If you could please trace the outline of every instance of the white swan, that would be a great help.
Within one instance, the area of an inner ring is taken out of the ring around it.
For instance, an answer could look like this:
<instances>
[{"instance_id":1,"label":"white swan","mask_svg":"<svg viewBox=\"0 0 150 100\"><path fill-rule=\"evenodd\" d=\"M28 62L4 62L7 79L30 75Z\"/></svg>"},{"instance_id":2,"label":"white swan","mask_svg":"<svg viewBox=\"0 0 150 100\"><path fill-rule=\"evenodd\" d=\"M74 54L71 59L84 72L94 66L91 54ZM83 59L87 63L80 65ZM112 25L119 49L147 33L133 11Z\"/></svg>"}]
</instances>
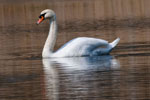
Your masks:
<instances>
[{"instance_id":1,"label":"white swan","mask_svg":"<svg viewBox=\"0 0 150 100\"><path fill-rule=\"evenodd\" d=\"M55 11L49 10L51 9L47 9L42 11L37 22L37 24L39 24L45 19L49 19L50 21L50 28L48 36L43 49L42 56L43 58L56 57L67 57L84 56L95 56L100 55L109 54L112 49L117 45L120 39L118 38L111 43L108 43L108 41L100 39L95 38L81 37L76 38L72 40L65 44L65 45L55 52L53 52L54 46L56 41L57 33L57 29L56 16L54 12Z\"/></svg>"}]
</instances>

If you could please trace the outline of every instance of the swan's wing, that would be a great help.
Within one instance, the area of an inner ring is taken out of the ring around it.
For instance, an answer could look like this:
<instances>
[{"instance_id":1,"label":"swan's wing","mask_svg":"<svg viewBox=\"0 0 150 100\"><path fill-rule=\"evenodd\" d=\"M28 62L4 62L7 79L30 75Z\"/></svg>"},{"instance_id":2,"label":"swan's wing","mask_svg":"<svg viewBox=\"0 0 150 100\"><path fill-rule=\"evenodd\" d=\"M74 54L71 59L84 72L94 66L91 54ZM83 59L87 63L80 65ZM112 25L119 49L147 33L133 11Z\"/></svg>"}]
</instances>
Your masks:
<instances>
[{"instance_id":1,"label":"swan's wing","mask_svg":"<svg viewBox=\"0 0 150 100\"><path fill-rule=\"evenodd\" d=\"M52 55L55 57L59 57L74 56L89 56L92 51L97 48L103 46L107 46L109 43L107 41L100 39L93 38L83 37L79 37L81 38L76 38L70 41L63 46Z\"/></svg>"}]
</instances>

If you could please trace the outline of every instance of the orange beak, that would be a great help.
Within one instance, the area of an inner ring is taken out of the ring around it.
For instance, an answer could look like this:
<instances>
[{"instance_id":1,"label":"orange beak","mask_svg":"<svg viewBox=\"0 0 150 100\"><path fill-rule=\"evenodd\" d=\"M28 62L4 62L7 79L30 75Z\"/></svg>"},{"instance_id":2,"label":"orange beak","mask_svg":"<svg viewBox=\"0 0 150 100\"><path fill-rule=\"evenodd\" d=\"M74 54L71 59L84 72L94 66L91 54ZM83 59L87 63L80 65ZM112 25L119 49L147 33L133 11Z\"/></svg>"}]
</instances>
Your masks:
<instances>
[{"instance_id":1,"label":"orange beak","mask_svg":"<svg viewBox=\"0 0 150 100\"><path fill-rule=\"evenodd\" d=\"M37 22L37 24L40 24L44 19L44 17L42 15L41 17Z\"/></svg>"}]
</instances>

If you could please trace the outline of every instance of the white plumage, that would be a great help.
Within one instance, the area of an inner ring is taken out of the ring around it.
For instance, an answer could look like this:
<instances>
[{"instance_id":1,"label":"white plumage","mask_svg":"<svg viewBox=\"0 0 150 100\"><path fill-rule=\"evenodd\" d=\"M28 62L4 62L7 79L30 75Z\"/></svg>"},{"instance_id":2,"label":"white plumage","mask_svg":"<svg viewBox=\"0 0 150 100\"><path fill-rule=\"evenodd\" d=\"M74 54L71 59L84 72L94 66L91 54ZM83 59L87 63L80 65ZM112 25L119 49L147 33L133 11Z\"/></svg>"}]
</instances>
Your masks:
<instances>
[{"instance_id":1,"label":"white plumage","mask_svg":"<svg viewBox=\"0 0 150 100\"><path fill-rule=\"evenodd\" d=\"M101 39L92 38L84 37L78 37L80 38L76 38L70 41L54 53L51 55L54 57L64 57L68 56L66 57L77 56L96 56L100 55L109 54L109 53L116 44L118 43L119 39L120 38L116 39L116 42L112 44L110 44L106 41Z\"/></svg>"},{"instance_id":2,"label":"white plumage","mask_svg":"<svg viewBox=\"0 0 150 100\"><path fill-rule=\"evenodd\" d=\"M100 39L95 38L83 37L79 37L72 40L67 43L55 52L53 52L54 46L56 41L57 33L57 28L56 17L55 13L51 10L49 9L47 9L43 11L42 10L39 21L38 20L37 24L41 23L44 19L50 19L50 28L48 36L44 46L42 54L43 58L52 57L67 57L84 56L96 56L100 55L109 54L113 48L117 45L120 39L118 38L111 43L108 43L108 41Z\"/></svg>"}]
</instances>

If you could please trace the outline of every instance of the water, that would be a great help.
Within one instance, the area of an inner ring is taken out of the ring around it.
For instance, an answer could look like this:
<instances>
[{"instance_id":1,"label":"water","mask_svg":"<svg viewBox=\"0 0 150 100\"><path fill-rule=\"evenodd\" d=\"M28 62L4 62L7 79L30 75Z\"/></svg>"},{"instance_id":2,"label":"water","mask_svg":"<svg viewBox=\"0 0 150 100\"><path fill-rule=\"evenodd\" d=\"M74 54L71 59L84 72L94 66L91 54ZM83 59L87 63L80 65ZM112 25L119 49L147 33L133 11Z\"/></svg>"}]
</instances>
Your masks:
<instances>
[{"instance_id":1,"label":"water","mask_svg":"<svg viewBox=\"0 0 150 100\"><path fill-rule=\"evenodd\" d=\"M150 100L150 61L150 40L149 36L150 30L149 18L150 16L148 12L150 2L147 0L112 0L109 2L106 0L92 0L94 1L86 0L64 0L63 2L59 0L53 1L41 0L35 1L33 0L28 2L25 0L21 2L17 0L12 1L6 0L1 0L0 7L1 18L0 25L0 100L133 100L131 99L140 100ZM118 37L122 38L119 44L112 52L111 55L95 57L83 57L42 59L41 54L42 50L48 31L48 23L44 22L38 26L35 24L38 18L40 11L46 8L51 8L56 11L59 27L59 32L55 50L56 50L68 41L76 37L82 36L102 38L111 42ZM114 12L118 9L118 13ZM102 13L96 13L100 11ZM93 10L95 14L93 15Z\"/></svg>"}]
</instances>

